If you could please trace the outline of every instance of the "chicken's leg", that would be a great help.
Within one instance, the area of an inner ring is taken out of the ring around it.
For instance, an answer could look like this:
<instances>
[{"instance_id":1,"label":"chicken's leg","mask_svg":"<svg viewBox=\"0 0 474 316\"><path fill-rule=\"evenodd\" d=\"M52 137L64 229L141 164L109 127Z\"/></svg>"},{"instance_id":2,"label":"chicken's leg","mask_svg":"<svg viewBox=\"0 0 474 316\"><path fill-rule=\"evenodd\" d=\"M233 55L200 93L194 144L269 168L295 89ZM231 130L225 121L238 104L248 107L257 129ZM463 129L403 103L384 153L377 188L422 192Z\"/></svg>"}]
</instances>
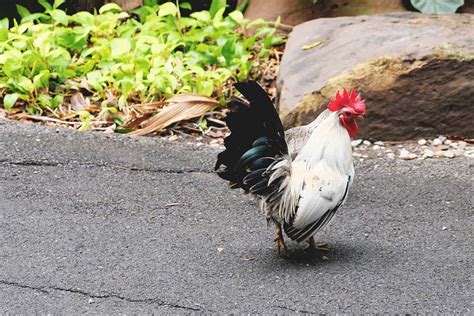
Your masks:
<instances>
[{"instance_id":1,"label":"chicken's leg","mask_svg":"<svg viewBox=\"0 0 474 316\"><path fill-rule=\"evenodd\" d=\"M281 225L280 223L275 221L275 238L274 240L277 246L278 252L279 254L283 256L287 256L288 254L288 252L286 246L284 242L283 234Z\"/></svg>"},{"instance_id":2,"label":"chicken's leg","mask_svg":"<svg viewBox=\"0 0 474 316\"><path fill-rule=\"evenodd\" d=\"M322 251L329 251L329 248L327 243L316 243L314 239L314 236L311 236L311 237L307 239L308 245L308 249L310 249Z\"/></svg>"}]
</instances>

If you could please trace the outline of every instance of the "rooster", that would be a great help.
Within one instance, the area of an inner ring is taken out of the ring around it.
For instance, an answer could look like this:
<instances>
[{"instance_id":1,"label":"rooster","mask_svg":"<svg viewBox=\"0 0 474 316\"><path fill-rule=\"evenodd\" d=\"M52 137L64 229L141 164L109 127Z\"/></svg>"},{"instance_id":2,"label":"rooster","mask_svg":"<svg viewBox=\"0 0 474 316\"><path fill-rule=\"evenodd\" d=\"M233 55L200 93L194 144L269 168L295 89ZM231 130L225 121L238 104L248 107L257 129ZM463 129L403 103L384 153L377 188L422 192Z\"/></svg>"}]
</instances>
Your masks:
<instances>
[{"instance_id":1,"label":"rooster","mask_svg":"<svg viewBox=\"0 0 474 316\"><path fill-rule=\"evenodd\" d=\"M230 112L225 119L231 133L224 141L225 150L218 154L215 169L220 177L230 182L231 188L241 188L260 200L262 209L269 221L273 221L275 225L275 241L279 254L287 255L287 248L284 241L283 232L292 240L308 243L308 247L319 249L327 249L325 244L316 244L313 235L326 225L345 201L354 178L351 141L358 133L356 118L365 114L365 103L359 94L352 90L348 93L345 89L331 100L326 109L310 124L285 131L273 104L263 89L254 81L237 83L235 87L245 98L233 97L229 104Z\"/></svg>"}]
</instances>

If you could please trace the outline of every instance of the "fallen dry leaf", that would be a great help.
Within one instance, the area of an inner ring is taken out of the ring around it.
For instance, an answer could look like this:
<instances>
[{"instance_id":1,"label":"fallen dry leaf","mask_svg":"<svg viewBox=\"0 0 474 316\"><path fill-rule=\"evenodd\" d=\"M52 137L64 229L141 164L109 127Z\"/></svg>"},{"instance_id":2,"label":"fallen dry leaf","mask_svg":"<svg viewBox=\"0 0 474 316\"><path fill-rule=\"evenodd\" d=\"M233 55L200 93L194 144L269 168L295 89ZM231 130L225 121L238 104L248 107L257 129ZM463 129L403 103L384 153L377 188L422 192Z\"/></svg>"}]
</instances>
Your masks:
<instances>
[{"instance_id":1,"label":"fallen dry leaf","mask_svg":"<svg viewBox=\"0 0 474 316\"><path fill-rule=\"evenodd\" d=\"M138 128L140 124L149 119L152 115L152 113L146 113L142 115L134 118L130 120L129 121L126 125L126 127L128 127L134 129Z\"/></svg>"},{"instance_id":2,"label":"fallen dry leaf","mask_svg":"<svg viewBox=\"0 0 474 316\"><path fill-rule=\"evenodd\" d=\"M73 94L70 99L71 106L74 111L78 111L87 109L90 105L90 102L88 98L84 98L84 97L82 93L78 92L78 93Z\"/></svg>"},{"instance_id":3,"label":"fallen dry leaf","mask_svg":"<svg viewBox=\"0 0 474 316\"><path fill-rule=\"evenodd\" d=\"M146 103L134 104L130 106L130 107L139 112L142 114L155 112L159 109L162 108L165 103L165 101L158 101L154 102Z\"/></svg>"},{"instance_id":4,"label":"fallen dry leaf","mask_svg":"<svg viewBox=\"0 0 474 316\"><path fill-rule=\"evenodd\" d=\"M107 90L106 93L108 104L108 106L113 106L113 107L117 106L117 99L115 95L109 90Z\"/></svg>"},{"instance_id":5,"label":"fallen dry leaf","mask_svg":"<svg viewBox=\"0 0 474 316\"><path fill-rule=\"evenodd\" d=\"M318 46L323 45L328 41L326 40L319 40L321 41L317 41L313 43L306 45L301 48L304 50L308 50L314 48Z\"/></svg>"},{"instance_id":6,"label":"fallen dry leaf","mask_svg":"<svg viewBox=\"0 0 474 316\"><path fill-rule=\"evenodd\" d=\"M145 124L143 128L130 132L129 135L137 136L141 136L164 129L168 126L177 122L194 118L200 117L220 104L215 99L205 96L193 94L182 94L174 97L166 101L169 105L161 109L159 113L154 116Z\"/></svg>"}]
</instances>

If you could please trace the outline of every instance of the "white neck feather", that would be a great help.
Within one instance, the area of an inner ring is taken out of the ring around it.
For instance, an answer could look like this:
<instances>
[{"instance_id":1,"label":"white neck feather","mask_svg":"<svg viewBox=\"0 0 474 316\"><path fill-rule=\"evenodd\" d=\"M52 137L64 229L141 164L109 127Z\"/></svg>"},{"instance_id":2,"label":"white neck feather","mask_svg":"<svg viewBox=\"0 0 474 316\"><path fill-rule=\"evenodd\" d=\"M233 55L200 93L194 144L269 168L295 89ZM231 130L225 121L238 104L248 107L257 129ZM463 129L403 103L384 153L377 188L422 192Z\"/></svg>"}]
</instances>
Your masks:
<instances>
[{"instance_id":1,"label":"white neck feather","mask_svg":"<svg viewBox=\"0 0 474 316\"><path fill-rule=\"evenodd\" d=\"M330 167L335 168L344 173L348 172L353 168L352 157L352 150L350 137L346 129L340 124L340 120L336 112L325 111L313 122L318 124L313 131L308 141L304 146L295 160L305 160L308 168L310 168L319 162L324 161Z\"/></svg>"}]
</instances>

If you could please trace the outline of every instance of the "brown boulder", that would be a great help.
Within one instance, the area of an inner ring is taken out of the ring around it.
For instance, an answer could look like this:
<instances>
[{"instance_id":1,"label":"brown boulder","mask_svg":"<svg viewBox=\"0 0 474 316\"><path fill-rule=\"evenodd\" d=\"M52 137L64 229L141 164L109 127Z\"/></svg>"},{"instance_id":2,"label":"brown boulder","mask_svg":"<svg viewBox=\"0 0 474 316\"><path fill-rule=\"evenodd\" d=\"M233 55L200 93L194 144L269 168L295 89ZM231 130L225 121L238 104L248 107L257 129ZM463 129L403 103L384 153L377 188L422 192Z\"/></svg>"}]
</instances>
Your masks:
<instances>
[{"instance_id":1,"label":"brown boulder","mask_svg":"<svg viewBox=\"0 0 474 316\"><path fill-rule=\"evenodd\" d=\"M409 0L319 0L314 3L313 0L300 0L296 1L280 0L251 0L245 12L245 16L250 19L262 18L269 21L275 21L279 16L284 24L295 25L318 18L325 17L333 17L352 16L377 14L407 11L416 11ZM474 13L474 0L465 0L464 5L458 9L457 13ZM239 0L240 5L244 0Z\"/></svg>"},{"instance_id":2,"label":"brown boulder","mask_svg":"<svg viewBox=\"0 0 474 316\"><path fill-rule=\"evenodd\" d=\"M463 13L467 13L474 14L474 0L466 0L462 8L461 6L460 12Z\"/></svg>"},{"instance_id":3,"label":"brown boulder","mask_svg":"<svg viewBox=\"0 0 474 316\"><path fill-rule=\"evenodd\" d=\"M327 104L337 91L345 87L353 87L362 92L367 104L366 120L361 122L361 137L384 140L400 140L440 135L441 134L474 137L474 31L474 16L469 14L431 16L408 12L385 15L378 15L314 20L297 26L290 35L282 61L277 86L279 98L279 110L284 123L287 127L305 124L313 120Z\"/></svg>"},{"instance_id":4,"label":"brown boulder","mask_svg":"<svg viewBox=\"0 0 474 316\"><path fill-rule=\"evenodd\" d=\"M245 12L245 16L250 19L262 18L271 21L275 21L279 16L283 24L296 25L314 19L324 17L332 17L349 16L366 15L391 12L406 11L408 8L404 5L402 0L331 0L317 1L315 5L312 0L300 0L296 1L278 0L251 0L248 7Z\"/></svg>"}]
</instances>

